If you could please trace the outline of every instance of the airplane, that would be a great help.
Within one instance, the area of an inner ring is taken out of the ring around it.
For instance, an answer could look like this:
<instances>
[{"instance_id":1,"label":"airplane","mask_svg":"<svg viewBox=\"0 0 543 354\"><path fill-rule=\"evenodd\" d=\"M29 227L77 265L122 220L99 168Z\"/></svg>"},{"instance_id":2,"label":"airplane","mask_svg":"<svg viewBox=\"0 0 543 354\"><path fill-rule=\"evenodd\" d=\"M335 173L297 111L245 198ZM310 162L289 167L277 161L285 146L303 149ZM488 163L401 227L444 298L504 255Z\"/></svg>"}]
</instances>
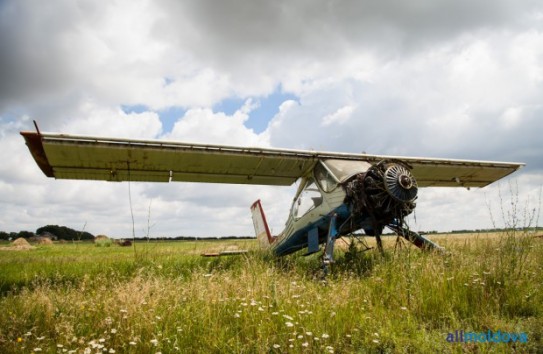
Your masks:
<instances>
[{"instance_id":1,"label":"airplane","mask_svg":"<svg viewBox=\"0 0 543 354\"><path fill-rule=\"evenodd\" d=\"M333 263L334 240L351 234L362 229L367 236L375 236L379 250L383 252L381 237L385 227L422 249L443 249L432 241L407 227L403 219L415 210L418 187L484 187L516 171L525 164L521 163L373 155L270 148L199 144L172 141L124 139L47 133L41 133L36 125L37 132L21 132L36 163L46 176L57 179L100 180L111 181L188 182L245 184L288 186L299 182L284 230L276 236L271 235L260 200L255 201L250 208L257 239L261 247L280 257L307 248L306 255L319 252L323 243L323 266Z\"/></svg>"}]
</instances>

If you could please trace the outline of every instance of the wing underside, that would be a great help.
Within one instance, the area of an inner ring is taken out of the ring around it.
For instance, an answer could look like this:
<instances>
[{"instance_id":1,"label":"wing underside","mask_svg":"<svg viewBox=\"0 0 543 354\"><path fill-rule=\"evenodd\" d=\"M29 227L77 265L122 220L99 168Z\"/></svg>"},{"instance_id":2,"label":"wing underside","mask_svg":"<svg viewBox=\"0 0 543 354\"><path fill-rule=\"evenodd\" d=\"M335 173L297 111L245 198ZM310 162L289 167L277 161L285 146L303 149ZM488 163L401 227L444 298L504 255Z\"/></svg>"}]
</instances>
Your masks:
<instances>
[{"instance_id":1,"label":"wing underside","mask_svg":"<svg viewBox=\"0 0 543 354\"><path fill-rule=\"evenodd\" d=\"M33 157L46 176L61 179L99 180L114 181L185 182L200 182L271 185L291 185L299 178L308 174L318 161L324 159L339 159L374 163L391 159L403 161L412 167L412 171L420 186L447 186L482 187L508 175L524 165L519 163L512 163L385 156L376 155L332 153L311 151L195 144L165 141L155 141L103 138L29 132L21 132Z\"/></svg>"}]
</instances>

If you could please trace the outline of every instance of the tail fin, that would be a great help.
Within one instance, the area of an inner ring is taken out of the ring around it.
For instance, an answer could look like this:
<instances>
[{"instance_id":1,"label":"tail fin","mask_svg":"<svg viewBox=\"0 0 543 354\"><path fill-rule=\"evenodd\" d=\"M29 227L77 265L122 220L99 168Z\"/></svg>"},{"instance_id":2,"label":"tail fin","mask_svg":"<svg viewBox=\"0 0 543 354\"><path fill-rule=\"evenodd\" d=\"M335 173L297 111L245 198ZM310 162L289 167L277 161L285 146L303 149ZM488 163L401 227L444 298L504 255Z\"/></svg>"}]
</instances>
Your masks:
<instances>
[{"instance_id":1,"label":"tail fin","mask_svg":"<svg viewBox=\"0 0 543 354\"><path fill-rule=\"evenodd\" d=\"M258 200L252 204L251 209L252 218L255 230L256 237L259 241L261 248L266 249L273 243L275 239L271 235L264 213L261 205L260 200Z\"/></svg>"}]
</instances>

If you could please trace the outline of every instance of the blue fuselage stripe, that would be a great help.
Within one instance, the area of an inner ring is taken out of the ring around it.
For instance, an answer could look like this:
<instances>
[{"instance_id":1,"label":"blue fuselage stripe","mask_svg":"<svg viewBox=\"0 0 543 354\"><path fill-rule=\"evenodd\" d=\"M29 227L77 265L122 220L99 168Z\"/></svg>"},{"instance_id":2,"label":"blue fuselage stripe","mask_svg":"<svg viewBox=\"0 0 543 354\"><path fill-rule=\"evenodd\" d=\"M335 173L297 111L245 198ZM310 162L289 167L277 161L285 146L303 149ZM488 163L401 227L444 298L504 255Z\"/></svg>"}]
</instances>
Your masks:
<instances>
[{"instance_id":1,"label":"blue fuselage stripe","mask_svg":"<svg viewBox=\"0 0 543 354\"><path fill-rule=\"evenodd\" d=\"M337 214L337 224L340 225L349 217L350 213L349 207L345 204L342 204L326 215L298 230L283 239L279 241L279 243L272 248L273 253L278 256L286 255L297 251L308 246L308 232L313 228L317 227L319 231L319 243L325 242L330 220L333 213Z\"/></svg>"}]
</instances>

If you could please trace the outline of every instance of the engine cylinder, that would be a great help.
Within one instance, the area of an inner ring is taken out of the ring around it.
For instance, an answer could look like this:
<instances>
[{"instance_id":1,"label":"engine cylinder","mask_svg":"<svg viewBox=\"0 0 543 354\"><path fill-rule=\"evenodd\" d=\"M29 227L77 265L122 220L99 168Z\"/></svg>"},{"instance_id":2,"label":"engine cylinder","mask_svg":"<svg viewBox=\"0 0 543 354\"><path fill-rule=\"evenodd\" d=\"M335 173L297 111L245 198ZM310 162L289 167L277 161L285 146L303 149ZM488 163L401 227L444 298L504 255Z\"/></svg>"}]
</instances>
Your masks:
<instances>
[{"instance_id":1,"label":"engine cylinder","mask_svg":"<svg viewBox=\"0 0 543 354\"><path fill-rule=\"evenodd\" d=\"M347 198L346 202L350 203L352 207L352 211L355 217L370 216L377 225L375 225L381 228L391 223L396 219L401 221L415 209L418 190L417 183L408 166L402 162L394 161L382 161L369 168L367 172L358 175L346 184Z\"/></svg>"}]
</instances>

